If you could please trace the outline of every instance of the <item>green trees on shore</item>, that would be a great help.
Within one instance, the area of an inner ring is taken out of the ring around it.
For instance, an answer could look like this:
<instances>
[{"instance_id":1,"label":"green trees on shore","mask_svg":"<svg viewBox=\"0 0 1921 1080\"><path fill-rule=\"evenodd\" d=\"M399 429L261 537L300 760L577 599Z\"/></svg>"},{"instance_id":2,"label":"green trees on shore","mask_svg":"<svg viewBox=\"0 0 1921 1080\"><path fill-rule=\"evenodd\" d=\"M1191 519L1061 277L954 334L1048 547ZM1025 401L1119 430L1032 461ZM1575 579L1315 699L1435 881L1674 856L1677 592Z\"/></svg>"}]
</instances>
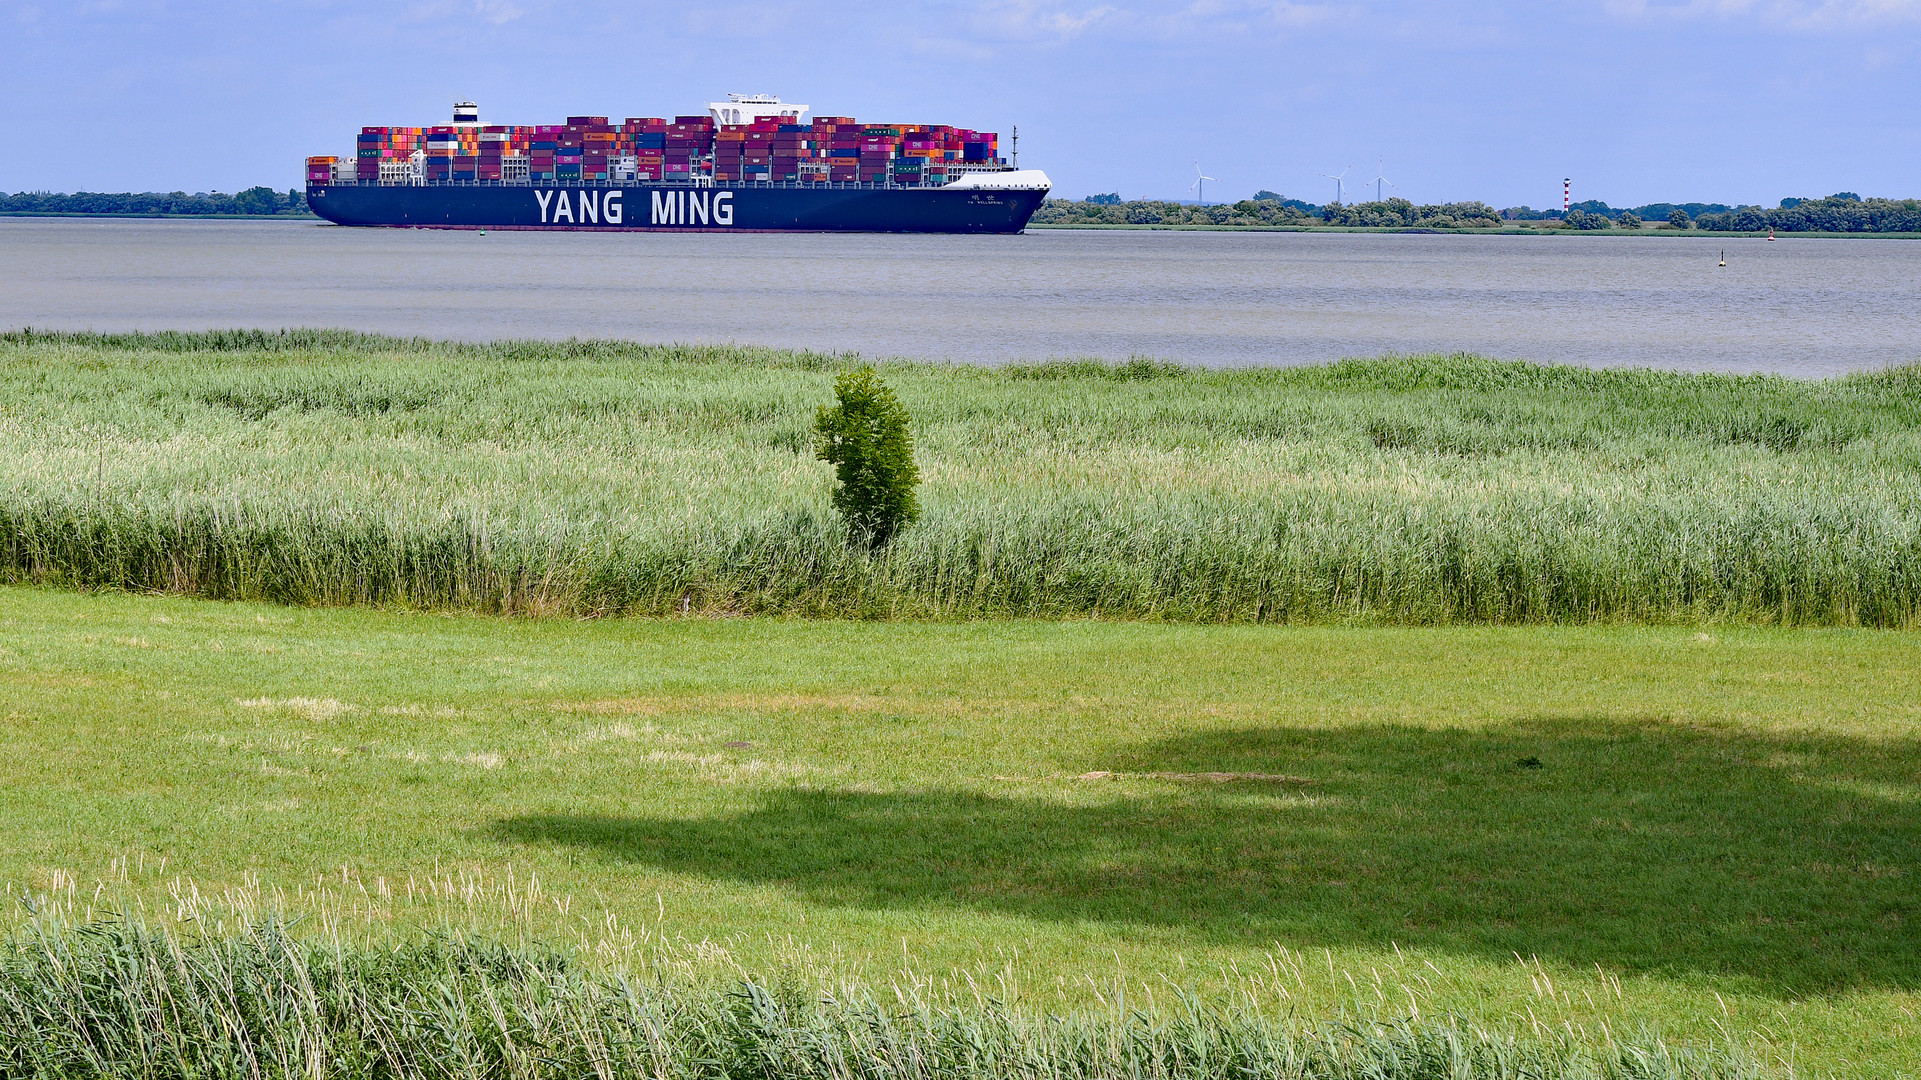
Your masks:
<instances>
[{"instance_id":1,"label":"green trees on shore","mask_svg":"<svg viewBox=\"0 0 1921 1080\"><path fill-rule=\"evenodd\" d=\"M1365 202L1349 206L1333 204L1322 208L1321 222L1328 225L1421 228L1488 228L1501 226L1502 220L1499 211L1480 201L1417 205L1401 197L1377 202Z\"/></svg>"},{"instance_id":2,"label":"green trees on shore","mask_svg":"<svg viewBox=\"0 0 1921 1080\"><path fill-rule=\"evenodd\" d=\"M1101 201L1074 201L1054 199L1047 200L1031 220L1036 224L1077 225L1220 225L1264 226L1315 224L1319 220L1299 209L1268 200L1243 200L1233 204L1199 205L1153 200L1108 201L1103 196Z\"/></svg>"},{"instance_id":3,"label":"green trees on shore","mask_svg":"<svg viewBox=\"0 0 1921 1080\"><path fill-rule=\"evenodd\" d=\"M236 194L214 193L104 193L82 192L71 193L25 192L9 195L0 191L0 214L182 216L244 215L265 216L309 216L303 193L296 188L283 192L264 186L254 186Z\"/></svg>"},{"instance_id":4,"label":"green trees on shore","mask_svg":"<svg viewBox=\"0 0 1921 1080\"><path fill-rule=\"evenodd\" d=\"M1164 225L1271 226L1328 225L1354 227L1419 228L1486 228L1502 224L1500 212L1482 202L1417 205L1399 198L1348 205L1337 203L1317 206L1263 192L1255 198L1209 206L1142 199L1124 202L1048 200L1033 218L1035 224L1082 225Z\"/></svg>"},{"instance_id":5,"label":"green trees on shore","mask_svg":"<svg viewBox=\"0 0 1921 1080\"><path fill-rule=\"evenodd\" d=\"M1597 200L1574 204L1560 220L1560 227L1576 229L1637 228L1643 221L1664 220L1669 228L1729 232L1822 232L1849 233L1921 232L1921 199L1862 198L1848 191L1819 199L1787 198L1773 210L1754 206L1656 203L1630 209L1615 208ZM1503 212L1508 219L1552 222L1555 215L1519 208Z\"/></svg>"},{"instance_id":6,"label":"green trees on shore","mask_svg":"<svg viewBox=\"0 0 1921 1080\"><path fill-rule=\"evenodd\" d=\"M1496 227L1512 222L1531 222L1535 227L1581 230L1640 229L1650 222L1663 222L1672 230L1866 233L1921 232L1921 199L1862 198L1848 191L1820 199L1784 198L1776 209L1708 203L1653 203L1629 209L1612 207L1598 199L1576 203L1566 211L1537 211L1525 206L1498 210L1480 201L1418 205L1401 198L1351 204L1317 205L1263 191L1250 200L1209 205L1147 200L1119 201L1116 195L1104 195L1081 201L1049 199L1032 219L1036 225L1254 226L1314 226L1451 229Z\"/></svg>"},{"instance_id":7,"label":"green trees on shore","mask_svg":"<svg viewBox=\"0 0 1921 1080\"><path fill-rule=\"evenodd\" d=\"M1820 199L1785 199L1780 207L1768 210L1752 207L1738 208L1725 213L1698 215L1694 223L1697 228L1714 231L1845 232L1921 232L1921 199L1858 198L1851 193L1842 193Z\"/></svg>"}]
</instances>

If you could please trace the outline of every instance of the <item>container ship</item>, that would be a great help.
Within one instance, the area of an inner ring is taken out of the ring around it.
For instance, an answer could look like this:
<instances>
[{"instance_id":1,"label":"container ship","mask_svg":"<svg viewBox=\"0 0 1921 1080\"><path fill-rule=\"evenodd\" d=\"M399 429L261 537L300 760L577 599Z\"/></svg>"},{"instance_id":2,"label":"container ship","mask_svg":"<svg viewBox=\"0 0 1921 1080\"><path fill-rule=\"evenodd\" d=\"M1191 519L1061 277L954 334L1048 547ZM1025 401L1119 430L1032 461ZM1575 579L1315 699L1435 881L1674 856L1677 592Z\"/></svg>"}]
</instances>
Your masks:
<instances>
[{"instance_id":1,"label":"container ship","mask_svg":"<svg viewBox=\"0 0 1921 1080\"><path fill-rule=\"evenodd\" d=\"M362 128L354 157L318 156L307 158L307 203L318 216L342 225L468 229L704 231L830 231L1012 233L1021 231L1052 187L1044 171L1018 168L999 155L998 134L940 125L861 123L850 117L808 116L809 108L768 95L730 95L701 115L649 118L568 117L565 125L483 125L474 102L456 103L452 125Z\"/></svg>"}]
</instances>

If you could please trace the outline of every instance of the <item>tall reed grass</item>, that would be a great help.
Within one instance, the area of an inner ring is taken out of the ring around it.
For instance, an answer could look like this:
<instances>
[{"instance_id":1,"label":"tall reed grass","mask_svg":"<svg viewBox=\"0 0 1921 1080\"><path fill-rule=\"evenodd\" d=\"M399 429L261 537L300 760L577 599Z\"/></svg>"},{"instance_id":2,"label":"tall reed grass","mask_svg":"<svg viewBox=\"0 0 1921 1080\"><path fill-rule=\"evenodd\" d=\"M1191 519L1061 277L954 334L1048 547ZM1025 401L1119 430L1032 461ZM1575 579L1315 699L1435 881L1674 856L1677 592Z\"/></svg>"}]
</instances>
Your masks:
<instances>
[{"instance_id":1,"label":"tall reed grass","mask_svg":"<svg viewBox=\"0 0 1921 1080\"><path fill-rule=\"evenodd\" d=\"M1909 627L1921 619L1921 366L1821 381L1564 368L1459 356L1394 357L1286 370L1204 371L1143 359L1117 365L1071 361L993 369L899 363L882 367L915 418L925 517L880 554L853 547L828 504L831 471L812 457L806 427L849 357L738 348L658 347L609 342L453 344L325 332L0 336L0 578L312 604L378 604L578 615L724 612L875 617L1079 616L1193 620L1445 622L1749 621Z\"/></svg>"},{"instance_id":2,"label":"tall reed grass","mask_svg":"<svg viewBox=\"0 0 1921 1080\"><path fill-rule=\"evenodd\" d=\"M704 982L589 971L560 953L441 935L372 948L307 937L277 919L246 919L220 933L167 930L127 916L79 923L44 915L0 943L0 1077L194 1080L211 1077L612 1079L1027 1080L1090 1078L1121 1080L1333 1080L1387 1078L1454 1080L1650 1080L1760 1077L1766 1073L1733 1045L1712 1051L1678 1049L1651 1035L1585 1041L1549 1030L1507 1034L1460 1019L1354 1014L1323 1023L1281 1018L1172 993L1157 1007L1115 996L1106 1010L1030 1015L980 990L962 998L899 982L881 991L848 983L819 988L776 977Z\"/></svg>"}]
</instances>

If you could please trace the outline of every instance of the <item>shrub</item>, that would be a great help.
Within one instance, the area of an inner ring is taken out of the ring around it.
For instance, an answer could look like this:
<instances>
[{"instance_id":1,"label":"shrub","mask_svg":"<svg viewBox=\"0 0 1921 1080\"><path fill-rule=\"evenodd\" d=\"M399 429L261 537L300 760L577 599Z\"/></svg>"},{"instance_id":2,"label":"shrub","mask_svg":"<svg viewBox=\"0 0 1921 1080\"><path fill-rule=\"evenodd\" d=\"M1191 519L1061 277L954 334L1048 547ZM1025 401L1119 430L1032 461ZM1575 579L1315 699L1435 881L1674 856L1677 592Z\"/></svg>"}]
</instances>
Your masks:
<instances>
[{"instance_id":1,"label":"shrub","mask_svg":"<svg viewBox=\"0 0 1921 1080\"><path fill-rule=\"evenodd\" d=\"M838 405L820 407L815 424L817 457L836 466L839 485L831 500L858 538L875 547L885 547L898 531L917 520L919 513L915 492L920 477L915 464L907 411L870 366L840 375L835 384Z\"/></svg>"},{"instance_id":2,"label":"shrub","mask_svg":"<svg viewBox=\"0 0 1921 1080\"><path fill-rule=\"evenodd\" d=\"M1667 215L1667 222L1672 229L1685 230L1690 228L1692 223L1686 210L1679 208L1675 208Z\"/></svg>"}]
</instances>

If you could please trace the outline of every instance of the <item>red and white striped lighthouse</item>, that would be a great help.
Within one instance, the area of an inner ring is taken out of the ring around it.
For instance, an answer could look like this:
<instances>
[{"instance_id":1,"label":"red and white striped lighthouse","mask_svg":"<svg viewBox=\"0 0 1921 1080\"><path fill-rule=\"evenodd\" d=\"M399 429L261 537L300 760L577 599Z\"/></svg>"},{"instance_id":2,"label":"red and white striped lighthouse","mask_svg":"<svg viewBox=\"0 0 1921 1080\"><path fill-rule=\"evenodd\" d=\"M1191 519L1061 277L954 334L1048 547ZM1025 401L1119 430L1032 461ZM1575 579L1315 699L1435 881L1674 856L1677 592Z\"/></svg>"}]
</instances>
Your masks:
<instances>
[{"instance_id":1,"label":"red and white striped lighthouse","mask_svg":"<svg viewBox=\"0 0 1921 1080\"><path fill-rule=\"evenodd\" d=\"M1568 212L1571 208L1571 178L1564 178L1564 214Z\"/></svg>"}]
</instances>

